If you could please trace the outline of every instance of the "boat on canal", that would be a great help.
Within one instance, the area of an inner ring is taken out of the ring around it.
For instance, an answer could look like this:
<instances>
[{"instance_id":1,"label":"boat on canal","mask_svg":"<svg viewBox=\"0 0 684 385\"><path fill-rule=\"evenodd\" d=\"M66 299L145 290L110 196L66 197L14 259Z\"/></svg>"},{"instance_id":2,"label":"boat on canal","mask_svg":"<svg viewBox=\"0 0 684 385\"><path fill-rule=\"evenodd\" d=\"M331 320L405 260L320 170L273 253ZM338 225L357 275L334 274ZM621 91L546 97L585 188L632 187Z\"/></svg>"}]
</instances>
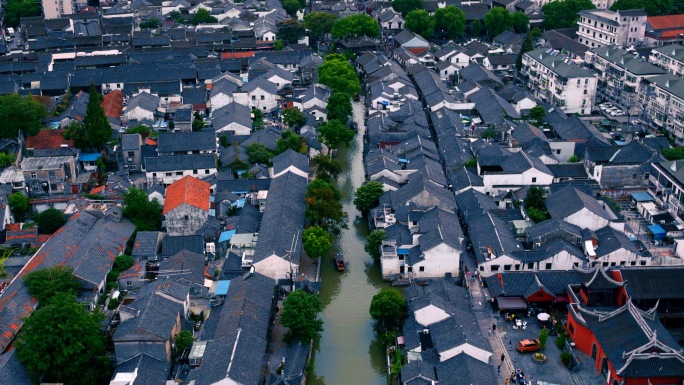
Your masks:
<instances>
[{"instance_id":1,"label":"boat on canal","mask_svg":"<svg viewBox=\"0 0 684 385\"><path fill-rule=\"evenodd\" d=\"M343 255L340 253L336 253L334 257L334 261L333 261L335 266L338 271L345 271L345 263Z\"/></svg>"}]
</instances>

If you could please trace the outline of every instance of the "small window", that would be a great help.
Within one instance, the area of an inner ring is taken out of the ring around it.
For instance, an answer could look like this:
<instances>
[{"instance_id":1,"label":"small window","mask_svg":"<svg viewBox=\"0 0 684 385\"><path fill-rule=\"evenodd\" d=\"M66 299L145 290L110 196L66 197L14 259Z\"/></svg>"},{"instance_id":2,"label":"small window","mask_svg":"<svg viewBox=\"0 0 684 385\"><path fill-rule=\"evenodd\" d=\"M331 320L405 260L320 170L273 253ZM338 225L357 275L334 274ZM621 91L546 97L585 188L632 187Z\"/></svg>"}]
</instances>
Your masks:
<instances>
[{"instance_id":1,"label":"small window","mask_svg":"<svg viewBox=\"0 0 684 385\"><path fill-rule=\"evenodd\" d=\"M183 174L183 172L181 171L179 171L177 172L176 173L177 176L182 176Z\"/></svg>"},{"instance_id":2,"label":"small window","mask_svg":"<svg viewBox=\"0 0 684 385\"><path fill-rule=\"evenodd\" d=\"M574 327L573 323L569 322L568 324L568 328L570 332L570 334L574 334Z\"/></svg>"},{"instance_id":3,"label":"small window","mask_svg":"<svg viewBox=\"0 0 684 385\"><path fill-rule=\"evenodd\" d=\"M35 172L31 172L30 174L30 178L32 179L36 179L37 177L37 173Z\"/></svg>"},{"instance_id":4,"label":"small window","mask_svg":"<svg viewBox=\"0 0 684 385\"><path fill-rule=\"evenodd\" d=\"M134 157L135 155L136 154L132 151L130 151L126 154L129 154L126 156L130 157Z\"/></svg>"},{"instance_id":5,"label":"small window","mask_svg":"<svg viewBox=\"0 0 684 385\"><path fill-rule=\"evenodd\" d=\"M646 261L644 260L643 260L638 263L642 266L645 266L646 265Z\"/></svg>"},{"instance_id":6,"label":"small window","mask_svg":"<svg viewBox=\"0 0 684 385\"><path fill-rule=\"evenodd\" d=\"M265 96L263 95L261 95L260 97L260 101L261 99L262 101L265 100Z\"/></svg>"},{"instance_id":7,"label":"small window","mask_svg":"<svg viewBox=\"0 0 684 385\"><path fill-rule=\"evenodd\" d=\"M608 266L608 262L603 262L602 265L602 267L607 267Z\"/></svg>"},{"instance_id":8,"label":"small window","mask_svg":"<svg viewBox=\"0 0 684 385\"><path fill-rule=\"evenodd\" d=\"M173 175L174 174L170 172L166 172L168 173L165 173L165 176L169 177Z\"/></svg>"},{"instance_id":9,"label":"small window","mask_svg":"<svg viewBox=\"0 0 684 385\"><path fill-rule=\"evenodd\" d=\"M137 166L135 165L130 165L129 168L131 170L136 170L137 168Z\"/></svg>"},{"instance_id":10,"label":"small window","mask_svg":"<svg viewBox=\"0 0 684 385\"><path fill-rule=\"evenodd\" d=\"M198 170L193 170L193 174L196 175L198 174Z\"/></svg>"},{"instance_id":11,"label":"small window","mask_svg":"<svg viewBox=\"0 0 684 385\"><path fill-rule=\"evenodd\" d=\"M537 182L537 178L535 177L532 178L532 183L536 183Z\"/></svg>"},{"instance_id":12,"label":"small window","mask_svg":"<svg viewBox=\"0 0 684 385\"><path fill-rule=\"evenodd\" d=\"M510 271L511 269L511 265L509 264L505 265L504 266L504 270L506 271Z\"/></svg>"},{"instance_id":13,"label":"small window","mask_svg":"<svg viewBox=\"0 0 684 385\"><path fill-rule=\"evenodd\" d=\"M490 266L490 268L492 272L500 270L499 269L499 265L494 265L494 264Z\"/></svg>"},{"instance_id":14,"label":"small window","mask_svg":"<svg viewBox=\"0 0 684 385\"><path fill-rule=\"evenodd\" d=\"M424 266L420 266L419 269L420 272L424 272L425 268Z\"/></svg>"},{"instance_id":15,"label":"small window","mask_svg":"<svg viewBox=\"0 0 684 385\"><path fill-rule=\"evenodd\" d=\"M153 178L154 177L157 177L157 173L152 173Z\"/></svg>"},{"instance_id":16,"label":"small window","mask_svg":"<svg viewBox=\"0 0 684 385\"><path fill-rule=\"evenodd\" d=\"M552 263L546 263L545 267L547 271L548 270L552 269Z\"/></svg>"},{"instance_id":17,"label":"small window","mask_svg":"<svg viewBox=\"0 0 684 385\"><path fill-rule=\"evenodd\" d=\"M251 98L252 101L256 101L256 96L254 95L252 95Z\"/></svg>"},{"instance_id":18,"label":"small window","mask_svg":"<svg viewBox=\"0 0 684 385\"><path fill-rule=\"evenodd\" d=\"M529 262L527 265L527 268L531 270L535 269L534 268L534 264L533 262Z\"/></svg>"},{"instance_id":19,"label":"small window","mask_svg":"<svg viewBox=\"0 0 684 385\"><path fill-rule=\"evenodd\" d=\"M633 179L637 179L637 175L639 175L635 173L634 175L633 173Z\"/></svg>"},{"instance_id":20,"label":"small window","mask_svg":"<svg viewBox=\"0 0 684 385\"><path fill-rule=\"evenodd\" d=\"M207 168L205 171L205 174L209 174L210 172Z\"/></svg>"},{"instance_id":21,"label":"small window","mask_svg":"<svg viewBox=\"0 0 684 385\"><path fill-rule=\"evenodd\" d=\"M409 266L408 269L408 271L409 273L413 271L413 267Z\"/></svg>"},{"instance_id":22,"label":"small window","mask_svg":"<svg viewBox=\"0 0 684 385\"><path fill-rule=\"evenodd\" d=\"M189 220L189 216L187 215L185 215L184 218L185 221Z\"/></svg>"}]
</instances>

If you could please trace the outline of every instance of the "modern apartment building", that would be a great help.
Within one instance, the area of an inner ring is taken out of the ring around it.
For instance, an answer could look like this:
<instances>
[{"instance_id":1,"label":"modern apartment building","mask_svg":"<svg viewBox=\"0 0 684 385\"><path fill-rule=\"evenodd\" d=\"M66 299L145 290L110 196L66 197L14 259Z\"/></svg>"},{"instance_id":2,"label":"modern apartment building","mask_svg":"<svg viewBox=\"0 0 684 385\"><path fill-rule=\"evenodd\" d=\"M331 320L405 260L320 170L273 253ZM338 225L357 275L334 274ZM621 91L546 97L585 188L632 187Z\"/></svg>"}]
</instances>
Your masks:
<instances>
[{"instance_id":1,"label":"modern apartment building","mask_svg":"<svg viewBox=\"0 0 684 385\"><path fill-rule=\"evenodd\" d=\"M675 75L684 76L684 46L677 44L673 44L671 45L657 47L652 50L649 58L649 62L665 69L669 73Z\"/></svg>"},{"instance_id":2,"label":"modern apartment building","mask_svg":"<svg viewBox=\"0 0 684 385\"><path fill-rule=\"evenodd\" d=\"M684 144L684 79L672 74L665 74L648 78L642 81L639 93L641 99L641 103L646 106L646 112L645 117L652 126L662 130L667 130L675 136L677 144L681 145Z\"/></svg>"},{"instance_id":3,"label":"modern apartment building","mask_svg":"<svg viewBox=\"0 0 684 385\"><path fill-rule=\"evenodd\" d=\"M585 55L585 62L592 67L598 75L597 94L597 100L608 100L620 106L627 115L637 115L641 113L642 106L638 99L639 84L643 79L667 73L664 69L649 63L635 51L630 51L618 48L602 47L589 49Z\"/></svg>"},{"instance_id":4,"label":"modern apartment building","mask_svg":"<svg viewBox=\"0 0 684 385\"><path fill-rule=\"evenodd\" d=\"M528 78L527 86L529 91L539 98L556 106L566 113L591 114L597 87L597 75L591 71L581 67L565 56L561 55L559 51L545 48L540 48L524 54L522 60L523 64L522 71Z\"/></svg>"},{"instance_id":5,"label":"modern apartment building","mask_svg":"<svg viewBox=\"0 0 684 385\"><path fill-rule=\"evenodd\" d=\"M593 10L583 10L579 12L579 16L577 36L579 42L591 48L616 45L621 47L625 47L631 45L639 45L643 43L645 31L647 14L643 9L633 10L624 10L612 11L605 9L597 9Z\"/></svg>"}]
</instances>

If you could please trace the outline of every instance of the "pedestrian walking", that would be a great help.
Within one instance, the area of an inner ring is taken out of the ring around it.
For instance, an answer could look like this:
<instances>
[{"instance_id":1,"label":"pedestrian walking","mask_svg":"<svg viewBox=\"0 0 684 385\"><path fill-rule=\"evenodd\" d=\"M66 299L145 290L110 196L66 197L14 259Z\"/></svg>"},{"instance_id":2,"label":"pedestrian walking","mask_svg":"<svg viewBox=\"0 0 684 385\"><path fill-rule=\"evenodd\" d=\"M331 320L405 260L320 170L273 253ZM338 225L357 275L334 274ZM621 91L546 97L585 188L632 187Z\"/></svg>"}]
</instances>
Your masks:
<instances>
[{"instance_id":1,"label":"pedestrian walking","mask_svg":"<svg viewBox=\"0 0 684 385\"><path fill-rule=\"evenodd\" d=\"M509 378L506 378L505 380L505 384L508 385L509 383Z\"/></svg>"},{"instance_id":2,"label":"pedestrian walking","mask_svg":"<svg viewBox=\"0 0 684 385\"><path fill-rule=\"evenodd\" d=\"M505 359L505 355L503 352L501 355L501 362L503 363Z\"/></svg>"},{"instance_id":3,"label":"pedestrian walking","mask_svg":"<svg viewBox=\"0 0 684 385\"><path fill-rule=\"evenodd\" d=\"M498 369L497 367L498 373L500 373L501 369L501 365L498 365Z\"/></svg>"},{"instance_id":4,"label":"pedestrian walking","mask_svg":"<svg viewBox=\"0 0 684 385\"><path fill-rule=\"evenodd\" d=\"M492 325L492 331L496 331L496 325L494 322Z\"/></svg>"}]
</instances>

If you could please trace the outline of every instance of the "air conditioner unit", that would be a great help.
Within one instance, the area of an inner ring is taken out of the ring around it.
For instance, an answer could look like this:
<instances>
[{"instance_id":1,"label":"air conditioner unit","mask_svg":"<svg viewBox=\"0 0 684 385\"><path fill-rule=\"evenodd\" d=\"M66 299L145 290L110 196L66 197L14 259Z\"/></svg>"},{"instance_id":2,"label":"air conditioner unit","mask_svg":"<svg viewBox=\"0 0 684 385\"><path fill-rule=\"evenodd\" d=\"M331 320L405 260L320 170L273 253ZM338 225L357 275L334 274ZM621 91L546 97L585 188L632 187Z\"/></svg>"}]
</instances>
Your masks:
<instances>
[{"instance_id":1,"label":"air conditioner unit","mask_svg":"<svg viewBox=\"0 0 684 385\"><path fill-rule=\"evenodd\" d=\"M130 157L128 158L127 159L128 162L132 162L133 160L134 159Z\"/></svg>"}]
</instances>

